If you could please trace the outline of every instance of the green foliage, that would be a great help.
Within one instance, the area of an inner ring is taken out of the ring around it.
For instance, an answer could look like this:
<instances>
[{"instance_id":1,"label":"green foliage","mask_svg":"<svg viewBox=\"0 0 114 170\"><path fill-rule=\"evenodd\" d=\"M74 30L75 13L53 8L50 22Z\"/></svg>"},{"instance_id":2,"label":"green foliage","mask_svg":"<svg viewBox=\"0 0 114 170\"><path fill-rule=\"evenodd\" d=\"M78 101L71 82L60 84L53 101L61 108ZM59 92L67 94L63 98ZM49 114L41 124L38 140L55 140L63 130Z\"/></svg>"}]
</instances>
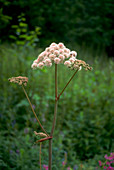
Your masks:
<instances>
[{"instance_id":1,"label":"green foliage","mask_svg":"<svg viewBox=\"0 0 114 170\"><path fill-rule=\"evenodd\" d=\"M112 60L108 60L107 58L97 57L92 58L92 56L86 49L82 49L78 58L83 59L92 65L94 69L90 72L81 71L77 74L61 97L58 106L58 111L56 127L53 144L53 169L61 169L64 158L64 152L67 152L67 159L68 157L67 165L74 169L75 165L81 168L83 164L83 169L94 170L98 165L98 160L102 160L105 154L109 153L114 150L113 121L113 96L114 92L113 85L114 79L113 70L114 64ZM33 130L40 132L41 130L37 123L20 86L13 84L9 84L8 78L14 76L27 76L29 79L26 89L35 108L35 110L44 127L49 133L51 128L51 122L53 118L54 102L54 67L40 71L41 70L32 70L31 67L32 62L41 51L41 49L37 49L29 48L22 50L18 47L12 48L8 46L1 46L0 68L1 77L0 86L0 131L1 129L0 138L0 169L24 169L22 170L31 169L38 169L39 165L38 161L39 145L33 145L36 140L33 134ZM58 71L59 94L66 83L69 79L73 72L67 68L60 65L59 64ZM48 158L48 150L47 152L48 142L44 142L42 149L42 164L47 164Z\"/></svg>"},{"instance_id":2,"label":"green foliage","mask_svg":"<svg viewBox=\"0 0 114 170\"><path fill-rule=\"evenodd\" d=\"M12 27L15 31L15 34L14 35L10 35L9 37L14 40L15 40L16 45L21 46L31 46L35 47L37 42L39 41L38 36L39 34L40 36L40 28L38 27L36 27L34 31L28 31L28 24L26 23L26 19L23 14L20 16L18 16L18 20L19 24L17 25L12 25Z\"/></svg>"},{"instance_id":3,"label":"green foliage","mask_svg":"<svg viewBox=\"0 0 114 170\"><path fill-rule=\"evenodd\" d=\"M12 25L17 25L17 17L23 12L26 18L27 18L27 22L29 29L29 30L33 30L36 25L38 25L42 30L42 35L40 36L41 40L44 44L45 45L53 41L58 40L56 41L61 41L61 37L62 37L62 41L73 42L77 42L78 44L95 45L99 45L102 47L109 47L109 49L113 42L112 40L113 30L112 24L113 22L113 5L111 1L111 0L75 0L70 1L68 0L60 0L56 1L47 0L49 1L34 0L30 0L26 1L20 0L17 1L13 0L10 3L10 0L7 0L8 4L9 5L5 5L6 3L7 2L2 0L1 3L2 8L4 12L4 15L11 16L12 20L9 24L4 27L5 30L10 30L5 33L2 27L1 23L0 28L3 37L6 36L6 39L13 32Z\"/></svg>"}]
</instances>

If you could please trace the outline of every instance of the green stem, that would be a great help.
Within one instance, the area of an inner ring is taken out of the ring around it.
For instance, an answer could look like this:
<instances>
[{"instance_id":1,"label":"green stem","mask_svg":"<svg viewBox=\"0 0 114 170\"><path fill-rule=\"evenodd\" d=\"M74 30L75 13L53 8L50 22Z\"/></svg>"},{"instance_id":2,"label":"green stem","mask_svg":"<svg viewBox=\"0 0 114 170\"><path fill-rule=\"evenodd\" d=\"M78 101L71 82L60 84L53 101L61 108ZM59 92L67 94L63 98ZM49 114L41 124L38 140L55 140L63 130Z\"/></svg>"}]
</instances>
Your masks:
<instances>
[{"instance_id":1,"label":"green stem","mask_svg":"<svg viewBox=\"0 0 114 170\"><path fill-rule=\"evenodd\" d=\"M55 64L55 102L54 115L53 121L52 128L50 136L53 136L54 131L56 123L57 107L57 64ZM49 142L49 170L53 169L52 168L52 139L50 139Z\"/></svg>"},{"instance_id":2,"label":"green stem","mask_svg":"<svg viewBox=\"0 0 114 170\"><path fill-rule=\"evenodd\" d=\"M25 89L23 85L22 86L23 90L29 103L31 108L34 115L37 120L37 121L39 124L44 133L48 136L49 136L41 124L33 108L29 98Z\"/></svg>"}]
</instances>

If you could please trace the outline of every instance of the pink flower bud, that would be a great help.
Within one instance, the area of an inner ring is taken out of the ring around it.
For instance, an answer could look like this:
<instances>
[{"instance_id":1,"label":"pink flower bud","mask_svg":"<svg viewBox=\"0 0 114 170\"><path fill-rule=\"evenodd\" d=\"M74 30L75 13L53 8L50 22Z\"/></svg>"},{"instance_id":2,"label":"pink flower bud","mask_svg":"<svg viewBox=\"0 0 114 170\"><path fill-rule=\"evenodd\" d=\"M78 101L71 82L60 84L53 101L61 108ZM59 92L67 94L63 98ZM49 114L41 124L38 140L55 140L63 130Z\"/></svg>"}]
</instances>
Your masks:
<instances>
[{"instance_id":1,"label":"pink flower bud","mask_svg":"<svg viewBox=\"0 0 114 170\"><path fill-rule=\"evenodd\" d=\"M71 56L67 53L64 53L65 58L69 58Z\"/></svg>"},{"instance_id":2,"label":"pink flower bud","mask_svg":"<svg viewBox=\"0 0 114 170\"><path fill-rule=\"evenodd\" d=\"M50 50L49 46L48 48L45 49L46 52L49 52Z\"/></svg>"},{"instance_id":3,"label":"pink flower bud","mask_svg":"<svg viewBox=\"0 0 114 170\"><path fill-rule=\"evenodd\" d=\"M60 43L58 44L59 48L65 48L64 44L62 43Z\"/></svg>"},{"instance_id":4,"label":"pink flower bud","mask_svg":"<svg viewBox=\"0 0 114 170\"><path fill-rule=\"evenodd\" d=\"M75 57L72 57L68 60L73 64L76 59Z\"/></svg>"},{"instance_id":5,"label":"pink flower bud","mask_svg":"<svg viewBox=\"0 0 114 170\"><path fill-rule=\"evenodd\" d=\"M58 45L56 43L52 43L50 46L50 47Z\"/></svg>"},{"instance_id":6,"label":"pink flower bud","mask_svg":"<svg viewBox=\"0 0 114 170\"><path fill-rule=\"evenodd\" d=\"M34 69L36 69L38 65L36 64L38 63L33 63L31 67Z\"/></svg>"},{"instance_id":7,"label":"pink flower bud","mask_svg":"<svg viewBox=\"0 0 114 170\"><path fill-rule=\"evenodd\" d=\"M73 57L71 56L76 57L77 56L77 52L75 51L71 51L70 53L70 57Z\"/></svg>"},{"instance_id":8,"label":"pink flower bud","mask_svg":"<svg viewBox=\"0 0 114 170\"><path fill-rule=\"evenodd\" d=\"M38 64L38 68L42 69L44 66L43 62L41 62Z\"/></svg>"},{"instance_id":9,"label":"pink flower bud","mask_svg":"<svg viewBox=\"0 0 114 170\"><path fill-rule=\"evenodd\" d=\"M57 57L59 55L59 51L57 50L55 50L54 53Z\"/></svg>"},{"instance_id":10,"label":"pink flower bud","mask_svg":"<svg viewBox=\"0 0 114 170\"><path fill-rule=\"evenodd\" d=\"M50 63L46 63L45 65L49 67L53 66L52 65L51 61Z\"/></svg>"},{"instance_id":11,"label":"pink flower bud","mask_svg":"<svg viewBox=\"0 0 114 170\"><path fill-rule=\"evenodd\" d=\"M37 63L38 65L38 60L37 59L33 61L35 62L33 63Z\"/></svg>"},{"instance_id":12,"label":"pink flower bud","mask_svg":"<svg viewBox=\"0 0 114 170\"><path fill-rule=\"evenodd\" d=\"M48 58L47 57L44 61L45 64L51 63L51 60Z\"/></svg>"},{"instance_id":13,"label":"pink flower bud","mask_svg":"<svg viewBox=\"0 0 114 170\"><path fill-rule=\"evenodd\" d=\"M54 60L55 63L58 64L59 64L61 60L60 59L56 57Z\"/></svg>"},{"instance_id":14,"label":"pink flower bud","mask_svg":"<svg viewBox=\"0 0 114 170\"><path fill-rule=\"evenodd\" d=\"M54 60L56 56L54 54L50 54L49 57L51 60Z\"/></svg>"},{"instance_id":15,"label":"pink flower bud","mask_svg":"<svg viewBox=\"0 0 114 170\"><path fill-rule=\"evenodd\" d=\"M65 61L64 64L65 65L68 67L70 67L71 66L71 62L69 61Z\"/></svg>"},{"instance_id":16,"label":"pink flower bud","mask_svg":"<svg viewBox=\"0 0 114 170\"><path fill-rule=\"evenodd\" d=\"M47 51L43 51L40 55L44 57L44 55L45 57L47 53L45 52Z\"/></svg>"},{"instance_id":17,"label":"pink flower bud","mask_svg":"<svg viewBox=\"0 0 114 170\"><path fill-rule=\"evenodd\" d=\"M64 48L64 52L66 53L70 53L70 50L68 48Z\"/></svg>"},{"instance_id":18,"label":"pink flower bud","mask_svg":"<svg viewBox=\"0 0 114 170\"><path fill-rule=\"evenodd\" d=\"M44 56L40 54L38 57L38 61L42 61L44 57L42 57Z\"/></svg>"},{"instance_id":19,"label":"pink flower bud","mask_svg":"<svg viewBox=\"0 0 114 170\"><path fill-rule=\"evenodd\" d=\"M64 52L65 51L61 49L59 50L60 54L63 54Z\"/></svg>"},{"instance_id":20,"label":"pink flower bud","mask_svg":"<svg viewBox=\"0 0 114 170\"><path fill-rule=\"evenodd\" d=\"M50 50L51 53L54 53L54 49L53 46Z\"/></svg>"},{"instance_id":21,"label":"pink flower bud","mask_svg":"<svg viewBox=\"0 0 114 170\"><path fill-rule=\"evenodd\" d=\"M65 56L61 54L60 53L59 57L61 60L62 62L65 58Z\"/></svg>"},{"instance_id":22,"label":"pink flower bud","mask_svg":"<svg viewBox=\"0 0 114 170\"><path fill-rule=\"evenodd\" d=\"M47 57L50 57L48 56L52 53L51 52L47 52Z\"/></svg>"},{"instance_id":23,"label":"pink flower bud","mask_svg":"<svg viewBox=\"0 0 114 170\"><path fill-rule=\"evenodd\" d=\"M57 44L55 47L54 45L54 50L59 50L59 46Z\"/></svg>"}]
</instances>

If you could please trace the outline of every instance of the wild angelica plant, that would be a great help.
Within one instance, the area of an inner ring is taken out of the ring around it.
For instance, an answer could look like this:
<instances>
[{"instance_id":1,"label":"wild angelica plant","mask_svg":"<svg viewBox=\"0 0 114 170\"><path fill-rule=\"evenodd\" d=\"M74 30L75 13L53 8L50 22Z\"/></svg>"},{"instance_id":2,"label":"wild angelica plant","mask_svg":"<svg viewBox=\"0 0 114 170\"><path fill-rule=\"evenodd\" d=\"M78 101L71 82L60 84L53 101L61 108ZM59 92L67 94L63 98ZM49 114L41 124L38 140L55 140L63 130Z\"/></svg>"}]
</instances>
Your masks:
<instances>
[{"instance_id":1,"label":"wild angelica plant","mask_svg":"<svg viewBox=\"0 0 114 170\"><path fill-rule=\"evenodd\" d=\"M53 43L43 51L33 63L31 67L34 69L38 68L41 69L46 66L49 67L51 67L53 63L55 66L55 98L54 115L52 124L52 128L50 133L49 135L45 129L44 129L35 112L30 100L24 87L27 83L28 82L28 78L19 76L20 77L13 77L8 80L11 82L13 82L18 84L22 86L24 92L29 103L33 113L37 120L43 132L36 133L38 132L34 131L35 135L42 137L44 137L39 140L35 142L37 143L40 142L40 143L46 140L49 140L49 158L48 169L51 170L52 168L52 146L53 134L55 129L57 113L57 107L58 101L66 88L69 84L78 71L82 69L83 67L86 71L88 70L92 70L92 66L91 68L85 61L80 60L76 58L77 54L77 52L75 51L71 51L67 48L65 46L63 43L55 44L57 43ZM58 80L57 82L58 76L57 74L58 64L63 64L67 67L73 70L74 70L74 74L72 76L66 84L60 94L58 94ZM40 158L40 170L41 168L41 156ZM40 154L41 152L41 143L40 145Z\"/></svg>"}]
</instances>

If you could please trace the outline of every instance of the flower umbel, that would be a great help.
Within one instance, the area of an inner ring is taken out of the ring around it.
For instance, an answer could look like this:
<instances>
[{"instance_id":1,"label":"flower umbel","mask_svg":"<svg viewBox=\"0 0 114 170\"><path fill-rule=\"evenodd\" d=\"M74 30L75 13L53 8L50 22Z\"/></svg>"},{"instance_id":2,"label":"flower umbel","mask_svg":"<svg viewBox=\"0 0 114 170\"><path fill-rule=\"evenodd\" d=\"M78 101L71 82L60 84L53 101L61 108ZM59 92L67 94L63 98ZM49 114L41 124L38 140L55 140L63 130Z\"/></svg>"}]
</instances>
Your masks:
<instances>
[{"instance_id":1,"label":"flower umbel","mask_svg":"<svg viewBox=\"0 0 114 170\"><path fill-rule=\"evenodd\" d=\"M19 77L14 77L7 79L12 83L13 82L14 83L18 83L16 84L22 85L22 84L26 86L28 81L28 78L26 77L18 76Z\"/></svg>"},{"instance_id":2,"label":"flower umbel","mask_svg":"<svg viewBox=\"0 0 114 170\"><path fill-rule=\"evenodd\" d=\"M83 66L85 70L90 70L93 68L91 67L85 62L81 60L76 59L77 55L77 52L75 51L70 51L70 49L66 48L64 44L63 43L55 44L57 43L53 43L43 51L33 63L31 67L34 69L38 68L42 69L44 66L51 67L52 65L52 63L59 64L64 63L64 65L73 70L81 70Z\"/></svg>"}]
</instances>

